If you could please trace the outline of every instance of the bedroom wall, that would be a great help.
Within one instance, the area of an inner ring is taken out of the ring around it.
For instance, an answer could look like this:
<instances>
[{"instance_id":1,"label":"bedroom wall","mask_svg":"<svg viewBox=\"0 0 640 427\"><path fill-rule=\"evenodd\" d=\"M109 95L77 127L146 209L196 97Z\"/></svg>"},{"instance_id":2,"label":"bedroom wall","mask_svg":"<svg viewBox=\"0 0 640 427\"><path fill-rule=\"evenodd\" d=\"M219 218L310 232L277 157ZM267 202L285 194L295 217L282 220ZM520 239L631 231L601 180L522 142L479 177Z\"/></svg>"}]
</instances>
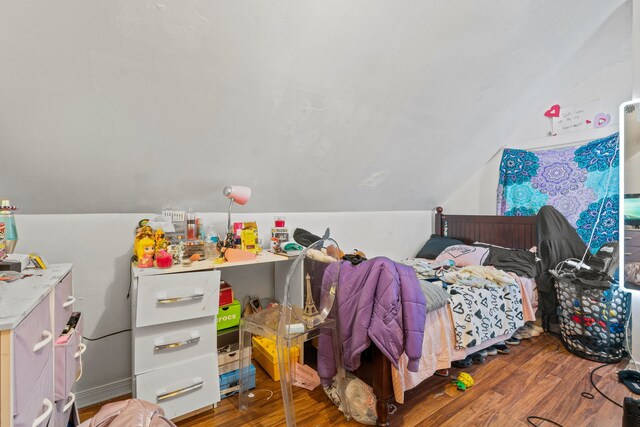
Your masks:
<instances>
[{"instance_id":1,"label":"bedroom wall","mask_svg":"<svg viewBox=\"0 0 640 427\"><path fill-rule=\"evenodd\" d=\"M495 214L499 164L503 147L530 149L538 149L566 145L578 144L606 136L618 131L618 113L620 104L631 99L633 75L632 68L637 56L632 56L631 2L627 2L611 14L576 51L575 55L557 60L555 74L544 75L532 82L531 90L544 90L544 96L528 97L528 93L516 95L513 102L518 108L519 113L515 120L517 124L512 127L505 125L505 132L496 132L494 136L500 147L490 159L478 159L478 165L473 174L440 204L446 212L472 214ZM550 106L557 103L561 106L575 106L588 103L599 99L601 111L609 113L612 118L611 124L604 128L572 133L552 137L546 136L550 129L548 119L542 115Z\"/></svg>"},{"instance_id":2,"label":"bedroom wall","mask_svg":"<svg viewBox=\"0 0 640 427\"><path fill-rule=\"evenodd\" d=\"M524 117L544 111L555 98L577 85L589 95L602 96L596 88L629 80L624 73L613 73L609 82L594 77L607 64L627 68L631 0L570 0L445 2L438 0L323 0L235 1L213 0L119 0L106 2L26 0L0 2L0 144L7 159L28 159L28 168L21 161L6 162L0 170L1 191L29 214L82 213L118 213L156 211L168 202L184 208L223 210L225 204L215 197L228 183L249 184L256 190L250 210L263 212L428 210L441 203L505 142L520 140L512 137ZM440 162L444 150L466 155Z\"/></svg>"},{"instance_id":3,"label":"bedroom wall","mask_svg":"<svg viewBox=\"0 0 640 427\"><path fill-rule=\"evenodd\" d=\"M96 337L131 327L130 304L126 297L130 281L129 268L134 227L141 218L149 217L149 213L127 214L38 215L16 215L19 238L17 253L38 252L52 263L73 262L75 294L78 298L75 309L83 312L85 320L85 336ZM382 256L399 259L415 255L431 233L434 214L430 211L392 212L276 213L246 214L241 206L234 206L233 221L256 220L263 240L267 239L275 215L285 215L288 228L301 227L316 234L322 235L326 227L330 227L332 236L345 252L349 252L356 248L365 252L369 257ZM88 347L84 357L84 374L77 386L79 403L85 405L130 392L131 358L130 333L125 333L94 342L86 342ZM232 284L236 283L239 296L246 293L269 295L273 288L272 269L262 267L243 267L232 272L225 269L223 276ZM226 213L205 213L205 224L213 224L220 234L226 226Z\"/></svg>"}]
</instances>

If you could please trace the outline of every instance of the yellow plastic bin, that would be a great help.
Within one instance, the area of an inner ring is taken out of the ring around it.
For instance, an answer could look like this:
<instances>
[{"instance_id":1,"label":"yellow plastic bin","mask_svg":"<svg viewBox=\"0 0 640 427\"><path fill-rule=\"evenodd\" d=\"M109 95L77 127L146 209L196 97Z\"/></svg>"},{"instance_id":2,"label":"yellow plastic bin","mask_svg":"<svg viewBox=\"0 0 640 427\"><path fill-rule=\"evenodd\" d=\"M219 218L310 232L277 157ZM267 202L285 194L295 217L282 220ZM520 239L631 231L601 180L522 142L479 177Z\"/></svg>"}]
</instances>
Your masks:
<instances>
[{"instance_id":1,"label":"yellow plastic bin","mask_svg":"<svg viewBox=\"0 0 640 427\"><path fill-rule=\"evenodd\" d=\"M276 349L276 342L270 339L257 336L253 336L252 339L253 357L269 374L274 381L280 381L280 374ZM299 355L299 347L291 347L291 357L294 361L298 361Z\"/></svg>"}]
</instances>

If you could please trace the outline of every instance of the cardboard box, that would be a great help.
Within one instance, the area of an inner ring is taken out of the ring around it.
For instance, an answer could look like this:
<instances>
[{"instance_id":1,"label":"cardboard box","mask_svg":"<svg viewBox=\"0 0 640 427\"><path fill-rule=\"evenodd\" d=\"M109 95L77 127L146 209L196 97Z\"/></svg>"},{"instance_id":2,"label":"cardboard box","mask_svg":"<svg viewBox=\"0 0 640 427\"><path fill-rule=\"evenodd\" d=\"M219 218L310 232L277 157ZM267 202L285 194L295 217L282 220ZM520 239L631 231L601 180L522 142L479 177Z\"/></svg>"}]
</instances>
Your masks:
<instances>
[{"instance_id":1,"label":"cardboard box","mask_svg":"<svg viewBox=\"0 0 640 427\"><path fill-rule=\"evenodd\" d=\"M217 330L220 330L233 327L238 326L240 321L241 315L241 306L240 301L234 300L233 304L228 305L224 307L220 307L218 312L217 319Z\"/></svg>"},{"instance_id":2,"label":"cardboard box","mask_svg":"<svg viewBox=\"0 0 640 427\"><path fill-rule=\"evenodd\" d=\"M240 369L234 371L223 374L219 376L220 391L220 395L221 399L229 397L238 393L239 389L239 379ZM249 384L244 386L246 387L244 391L256 388L255 387L255 378L256 372L255 368L253 364L248 367L249 371Z\"/></svg>"},{"instance_id":3,"label":"cardboard box","mask_svg":"<svg viewBox=\"0 0 640 427\"><path fill-rule=\"evenodd\" d=\"M257 336L252 337L254 359L266 370L274 381L280 381L280 375L277 352L276 351L276 343L270 339ZM294 346L290 349L291 353L290 356L294 361L298 361L299 355L299 348Z\"/></svg>"}]
</instances>

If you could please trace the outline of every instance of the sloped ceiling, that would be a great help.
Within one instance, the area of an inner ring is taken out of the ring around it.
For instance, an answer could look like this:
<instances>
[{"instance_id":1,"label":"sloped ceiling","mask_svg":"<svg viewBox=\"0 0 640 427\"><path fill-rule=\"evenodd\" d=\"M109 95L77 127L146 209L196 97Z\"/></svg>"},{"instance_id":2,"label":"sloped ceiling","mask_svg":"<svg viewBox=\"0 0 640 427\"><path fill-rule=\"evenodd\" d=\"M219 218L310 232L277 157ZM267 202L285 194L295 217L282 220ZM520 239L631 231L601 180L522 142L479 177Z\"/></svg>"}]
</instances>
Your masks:
<instances>
[{"instance_id":1,"label":"sloped ceiling","mask_svg":"<svg viewBox=\"0 0 640 427\"><path fill-rule=\"evenodd\" d=\"M227 184L251 185L254 194L244 212L415 210L430 209L443 200L527 123L534 121L563 92L575 86L577 76L591 76L611 67L620 70L616 79L631 82L631 1L518 1L356 0L155 1L123 0L106 2L34 1L0 1L0 196L9 197L27 213L154 212L166 204L206 211L226 210L221 190ZM584 87L586 101L608 95L606 87Z\"/></svg>"}]
</instances>

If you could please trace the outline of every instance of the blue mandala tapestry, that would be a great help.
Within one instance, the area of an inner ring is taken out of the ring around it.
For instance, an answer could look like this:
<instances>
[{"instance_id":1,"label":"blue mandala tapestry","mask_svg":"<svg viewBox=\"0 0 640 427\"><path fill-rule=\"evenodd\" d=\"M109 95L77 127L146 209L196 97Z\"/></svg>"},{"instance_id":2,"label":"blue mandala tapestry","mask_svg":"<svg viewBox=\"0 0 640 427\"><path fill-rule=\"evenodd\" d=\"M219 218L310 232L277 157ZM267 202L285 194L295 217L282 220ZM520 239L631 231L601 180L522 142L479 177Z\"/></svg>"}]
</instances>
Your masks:
<instances>
[{"instance_id":1,"label":"blue mandala tapestry","mask_svg":"<svg viewBox=\"0 0 640 427\"><path fill-rule=\"evenodd\" d=\"M551 205L560 211L575 228L583 240L588 243L591 237L601 206L602 212L592 240L591 249L594 253L606 242L618 241L619 186L619 171L618 132L605 138L592 141L582 146L553 149L535 152L517 149L505 149L502 157L497 196L497 215L516 216L535 215L542 206Z\"/></svg>"}]
</instances>

